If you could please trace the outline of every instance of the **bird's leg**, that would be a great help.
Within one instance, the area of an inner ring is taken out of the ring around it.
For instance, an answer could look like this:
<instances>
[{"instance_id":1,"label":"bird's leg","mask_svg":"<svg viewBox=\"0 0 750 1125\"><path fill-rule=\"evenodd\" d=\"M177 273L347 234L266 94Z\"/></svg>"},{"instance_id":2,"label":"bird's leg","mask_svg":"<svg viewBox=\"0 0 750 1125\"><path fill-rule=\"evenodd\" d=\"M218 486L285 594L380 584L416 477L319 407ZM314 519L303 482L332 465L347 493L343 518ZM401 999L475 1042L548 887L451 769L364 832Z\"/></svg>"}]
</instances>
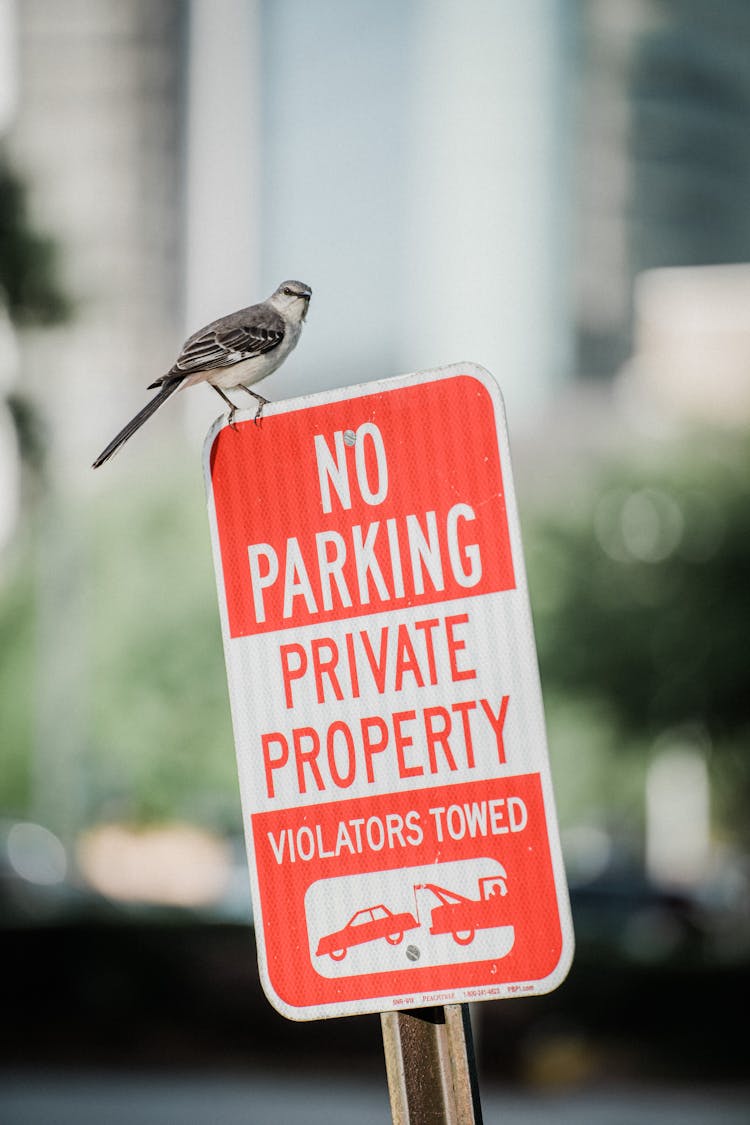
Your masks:
<instances>
[{"instance_id":1,"label":"bird's leg","mask_svg":"<svg viewBox=\"0 0 750 1125\"><path fill-rule=\"evenodd\" d=\"M265 399L264 397L251 390L247 387L241 384L241 389L243 389L258 401L259 405L255 415L254 421L258 423L261 417L264 406L268 404L270 400Z\"/></svg>"},{"instance_id":2,"label":"bird's leg","mask_svg":"<svg viewBox=\"0 0 750 1125\"><path fill-rule=\"evenodd\" d=\"M211 384L212 387L220 396L229 407L228 422L230 426L234 426L233 418L238 408L218 386Z\"/></svg>"}]
</instances>

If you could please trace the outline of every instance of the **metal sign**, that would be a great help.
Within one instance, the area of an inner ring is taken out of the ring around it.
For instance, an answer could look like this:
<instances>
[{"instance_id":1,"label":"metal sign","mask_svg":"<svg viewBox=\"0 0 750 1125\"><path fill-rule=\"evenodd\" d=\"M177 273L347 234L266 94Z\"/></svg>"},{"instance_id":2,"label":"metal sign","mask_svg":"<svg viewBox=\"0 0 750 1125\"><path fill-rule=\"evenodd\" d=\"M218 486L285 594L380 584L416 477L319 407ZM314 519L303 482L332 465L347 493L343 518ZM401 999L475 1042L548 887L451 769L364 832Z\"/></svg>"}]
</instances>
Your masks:
<instances>
[{"instance_id":1,"label":"metal sign","mask_svg":"<svg viewBox=\"0 0 750 1125\"><path fill-rule=\"evenodd\" d=\"M272 1005L289 1018L306 1019L542 993L562 982L572 958L572 931L549 773L544 720L502 400L493 378L477 365L465 364L310 396L268 407L261 423L217 421L205 445L205 470L262 981Z\"/></svg>"}]
</instances>

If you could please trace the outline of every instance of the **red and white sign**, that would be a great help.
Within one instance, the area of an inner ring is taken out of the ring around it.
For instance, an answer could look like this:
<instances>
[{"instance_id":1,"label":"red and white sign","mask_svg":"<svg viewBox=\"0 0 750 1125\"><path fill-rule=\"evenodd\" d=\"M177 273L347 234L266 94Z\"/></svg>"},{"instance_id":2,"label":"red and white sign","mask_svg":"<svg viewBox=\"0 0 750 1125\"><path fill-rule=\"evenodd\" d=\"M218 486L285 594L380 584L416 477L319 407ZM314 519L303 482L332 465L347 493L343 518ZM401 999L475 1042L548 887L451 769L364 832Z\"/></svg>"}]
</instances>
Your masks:
<instances>
[{"instance_id":1,"label":"red and white sign","mask_svg":"<svg viewBox=\"0 0 750 1125\"><path fill-rule=\"evenodd\" d=\"M217 422L207 437L204 463L249 861L261 978L269 999L284 1016L306 1019L541 993L558 986L569 969L573 939L551 787L541 696L501 394L486 370L468 363L293 400L267 407L262 421Z\"/></svg>"}]
</instances>

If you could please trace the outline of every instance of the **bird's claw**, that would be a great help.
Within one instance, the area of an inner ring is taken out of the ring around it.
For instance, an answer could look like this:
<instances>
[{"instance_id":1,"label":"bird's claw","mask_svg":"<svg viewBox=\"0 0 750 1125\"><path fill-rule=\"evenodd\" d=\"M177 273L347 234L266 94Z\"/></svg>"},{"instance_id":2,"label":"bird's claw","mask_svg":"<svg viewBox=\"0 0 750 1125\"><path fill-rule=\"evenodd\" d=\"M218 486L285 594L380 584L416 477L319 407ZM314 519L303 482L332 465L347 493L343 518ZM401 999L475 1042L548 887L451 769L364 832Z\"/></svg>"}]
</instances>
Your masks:
<instances>
[{"instance_id":1,"label":"bird's claw","mask_svg":"<svg viewBox=\"0 0 750 1125\"><path fill-rule=\"evenodd\" d=\"M254 422L256 425L260 424L261 419L264 407L268 404L269 400L264 399L260 396L256 395L254 396L259 399L259 404L254 417Z\"/></svg>"}]
</instances>

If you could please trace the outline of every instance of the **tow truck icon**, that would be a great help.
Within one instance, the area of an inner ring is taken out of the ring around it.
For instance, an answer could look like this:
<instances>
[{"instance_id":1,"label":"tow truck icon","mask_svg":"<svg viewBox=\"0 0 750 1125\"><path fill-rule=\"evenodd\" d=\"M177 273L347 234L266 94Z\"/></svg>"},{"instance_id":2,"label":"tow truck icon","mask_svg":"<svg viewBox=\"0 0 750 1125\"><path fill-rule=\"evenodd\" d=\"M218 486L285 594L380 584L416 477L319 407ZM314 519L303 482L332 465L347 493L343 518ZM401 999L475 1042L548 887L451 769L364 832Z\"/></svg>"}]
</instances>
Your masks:
<instances>
[{"instance_id":1,"label":"tow truck icon","mask_svg":"<svg viewBox=\"0 0 750 1125\"><path fill-rule=\"evenodd\" d=\"M431 883L414 884L415 909L413 914L404 912L395 914L382 903L357 911L342 928L321 937L316 948L316 956L328 955L335 961L342 961L350 947L383 938L391 945L399 945L405 932L420 927L418 891L429 891L439 902L431 908L429 933L434 936L449 934L458 945L467 946L473 941L478 930L510 926L505 898L507 894L507 874L499 864L499 871L495 874L477 879L478 898L474 899L453 890Z\"/></svg>"},{"instance_id":2,"label":"tow truck icon","mask_svg":"<svg viewBox=\"0 0 750 1125\"><path fill-rule=\"evenodd\" d=\"M473 941L477 930L502 926L507 923L507 912L503 899L507 894L507 876L502 868L502 873L478 879L478 899L473 899L443 887L430 883L415 885L415 892L422 889L431 891L440 903L431 910L430 935L451 934L457 944L465 946Z\"/></svg>"}]
</instances>

